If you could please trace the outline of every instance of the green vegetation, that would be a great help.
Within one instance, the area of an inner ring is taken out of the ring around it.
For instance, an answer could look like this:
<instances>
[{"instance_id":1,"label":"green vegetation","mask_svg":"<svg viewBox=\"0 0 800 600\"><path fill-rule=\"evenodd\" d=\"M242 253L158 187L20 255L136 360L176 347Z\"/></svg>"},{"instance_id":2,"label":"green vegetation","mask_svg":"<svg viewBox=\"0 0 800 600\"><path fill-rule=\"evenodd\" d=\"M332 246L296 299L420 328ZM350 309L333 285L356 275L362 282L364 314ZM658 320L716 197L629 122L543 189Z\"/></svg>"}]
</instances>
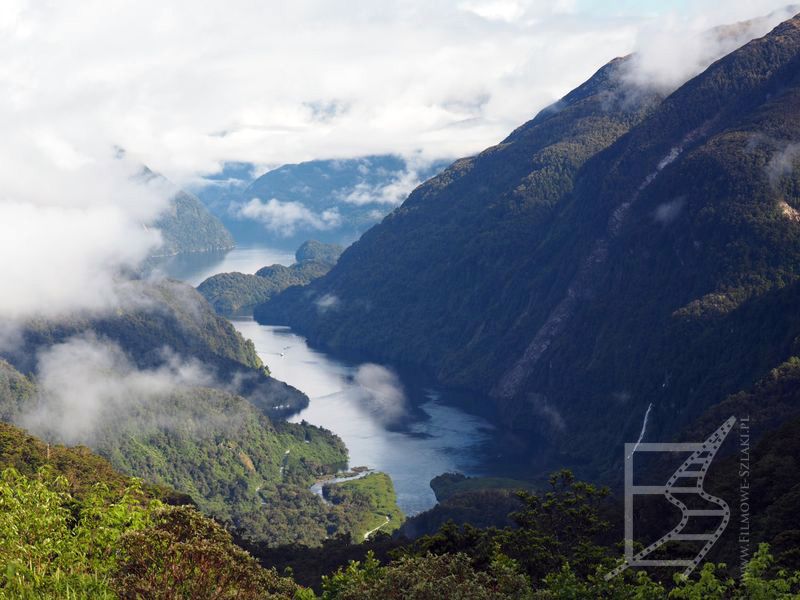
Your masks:
<instances>
[{"instance_id":1,"label":"green vegetation","mask_svg":"<svg viewBox=\"0 0 800 600\"><path fill-rule=\"evenodd\" d=\"M27 477L36 477L40 470L45 467L54 470L65 482L69 493L79 501L91 492L96 484L101 484L110 492L120 494L133 483L132 479L116 471L107 460L93 453L88 447L68 447L43 442L20 429L5 423L0 423L0 472L11 468L18 474ZM193 500L188 496L177 492L170 488L145 482L141 484L141 491L149 497L171 504L192 504Z\"/></svg>"},{"instance_id":2,"label":"green vegetation","mask_svg":"<svg viewBox=\"0 0 800 600\"><path fill-rule=\"evenodd\" d=\"M308 489L319 478L334 473L347 463L347 449L339 438L326 430L303 423L274 422L242 398L217 389L196 387L173 390L153 397L129 398L131 405L118 407L98 417L90 442L93 449L108 460L117 470L152 482L151 493L172 502L195 502L202 511L220 520L250 540L273 545L288 544L318 545L330 536L346 533L357 537L373 526L374 514L393 515L387 531L395 529L401 519L389 477L379 473L374 476L375 489L369 487L352 494L343 493L330 505ZM44 463L59 465L72 481L103 477L106 484L118 487L126 482L117 478L108 463L84 449L66 449L41 443L12 427L0 424L0 466L12 466L25 473ZM0 419L13 422L37 407L39 400L32 383L7 364L0 363ZM49 439L59 439L58 423L41 426Z\"/></svg>"},{"instance_id":3,"label":"green vegetation","mask_svg":"<svg viewBox=\"0 0 800 600\"><path fill-rule=\"evenodd\" d=\"M624 442L637 439L647 408L661 440L676 436L713 405L759 381L792 356L800 355L800 218L800 174L796 145L800 137L800 83L796 76L800 52L800 17L726 56L665 99L625 89L620 73L626 59L613 61L583 85L495 146L472 158L461 160L411 194L404 204L350 247L330 273L301 290L289 289L259 308L258 321L290 325L318 345L419 367L446 384L490 396L501 425L538 446L518 449L522 460L537 452L542 470L568 464L601 481L618 479ZM328 310L318 310L325 298L337 299Z\"/></svg>"},{"instance_id":4,"label":"green vegetation","mask_svg":"<svg viewBox=\"0 0 800 600\"><path fill-rule=\"evenodd\" d=\"M458 494L483 490L533 490L533 484L514 479L495 477L467 477L459 473L447 473L435 477L430 484L439 502L443 502Z\"/></svg>"},{"instance_id":5,"label":"green vegetation","mask_svg":"<svg viewBox=\"0 0 800 600\"><path fill-rule=\"evenodd\" d=\"M246 553L232 544L230 535L217 524L188 507L169 507L147 497L135 481L122 490L111 490L98 482L79 498L70 494L68 480L50 467L43 467L34 476L25 476L13 469L5 469L0 476L0 597L11 599L58 598L234 598L292 598L299 588L293 582L263 569ZM210 589L216 590L214 596L208 595Z\"/></svg>"},{"instance_id":6,"label":"green vegetation","mask_svg":"<svg viewBox=\"0 0 800 600\"><path fill-rule=\"evenodd\" d=\"M243 397L271 416L280 416L300 410L308 405L308 398L296 389L270 377L268 369L259 358L251 341L243 338L229 321L217 315L200 294L189 286L175 281L150 282L131 281L120 286L119 292L127 302L114 313L90 318L78 316L47 320L33 320L24 324L19 343L3 351L0 355L21 372L30 375L36 371L38 352L57 344L66 342L71 338L89 333L100 339L116 343L137 367L149 369L163 367L173 356L200 361L217 383Z\"/></svg>"},{"instance_id":7,"label":"green vegetation","mask_svg":"<svg viewBox=\"0 0 800 600\"><path fill-rule=\"evenodd\" d=\"M295 257L298 264L306 262L315 262L330 266L335 265L345 248L337 244L327 244L314 240L308 240L301 245L295 253Z\"/></svg>"},{"instance_id":8,"label":"green vegetation","mask_svg":"<svg viewBox=\"0 0 800 600\"><path fill-rule=\"evenodd\" d=\"M377 532L389 533L399 528L405 518L397 505L397 499L391 478L384 473L371 473L363 477L340 483L324 485L323 490L324 497L333 504L350 507L348 510L356 510L359 514L359 520L354 524L350 533L355 541L360 541L366 539Z\"/></svg>"},{"instance_id":9,"label":"green vegetation","mask_svg":"<svg viewBox=\"0 0 800 600\"><path fill-rule=\"evenodd\" d=\"M308 488L318 476L335 471L337 467L347 461L347 451L340 439L329 432L306 424L274 423L244 400L218 390L195 388L172 394L156 403L140 407L135 418L105 425L93 445L98 452L107 457L117 469L157 483L168 485L191 496L203 511L241 530L249 537L275 544L293 542L313 545L326 537L329 529L337 529L337 519Z\"/></svg>"},{"instance_id":10,"label":"green vegetation","mask_svg":"<svg viewBox=\"0 0 800 600\"><path fill-rule=\"evenodd\" d=\"M102 460L81 449L56 448L57 459L43 444L5 426L5 436L16 435L27 449L13 458L28 474L7 467L0 471L0 593L0 598L222 598L310 600L318 596L310 589L303 589L291 579L292 570L281 577L274 568L262 568L250 554L233 544L231 534L190 506L171 507L154 498L139 482L109 471ZM630 570L606 583L604 575L618 563L618 550L607 544L609 525L600 517L606 491L575 480L568 471L552 475L549 490L537 495L520 491L521 507L512 515L515 527L481 529L450 525L413 543L395 547L392 559L383 552L380 561L366 545L362 557L323 577L318 588L325 600L393 599L403 600L584 599L771 599L793 598L800 592L800 573L792 573L762 544L746 566L740 582L731 578L725 565L708 563L695 576L658 577ZM329 544L319 554L344 554L356 546ZM386 549L385 537L380 536L371 546ZM359 489L381 487L376 478ZM300 558L315 551L293 548ZM90 473L97 472L97 481L91 482ZM86 468L74 468L83 459Z\"/></svg>"},{"instance_id":11,"label":"green vegetation","mask_svg":"<svg viewBox=\"0 0 800 600\"><path fill-rule=\"evenodd\" d=\"M312 240L304 243L296 252L296 263L288 267L281 265L274 265L262 268L254 275L238 273L221 273L208 278L199 285L197 289L208 301L217 313L225 315L238 315L251 313L256 306L266 301L274 295L292 286L303 286L327 273L336 262L343 249L340 245L324 244Z\"/></svg>"},{"instance_id":12,"label":"green vegetation","mask_svg":"<svg viewBox=\"0 0 800 600\"><path fill-rule=\"evenodd\" d=\"M513 515L517 527L483 530L468 526L461 528L451 525L395 553L395 559L387 564L378 561L371 554L322 579L323 599L393 598L429 600L455 598L475 599L506 598L538 600L651 599L793 599L800 590L800 573L793 574L777 565L766 544L761 545L748 564L739 582L729 576L725 565L706 564L700 572L689 577L667 574L652 577L643 571L628 570L607 582L604 576L617 564L616 551L600 541L610 526L600 518L599 506L605 494L604 490L577 481L566 471L551 477L551 489L539 495L522 493L523 507Z\"/></svg>"},{"instance_id":13,"label":"green vegetation","mask_svg":"<svg viewBox=\"0 0 800 600\"><path fill-rule=\"evenodd\" d=\"M180 190L171 198L169 207L152 226L161 231L163 243L157 252L158 256L171 256L176 254L231 250L235 245L233 237L218 218L210 213L203 203L193 195Z\"/></svg>"}]
</instances>

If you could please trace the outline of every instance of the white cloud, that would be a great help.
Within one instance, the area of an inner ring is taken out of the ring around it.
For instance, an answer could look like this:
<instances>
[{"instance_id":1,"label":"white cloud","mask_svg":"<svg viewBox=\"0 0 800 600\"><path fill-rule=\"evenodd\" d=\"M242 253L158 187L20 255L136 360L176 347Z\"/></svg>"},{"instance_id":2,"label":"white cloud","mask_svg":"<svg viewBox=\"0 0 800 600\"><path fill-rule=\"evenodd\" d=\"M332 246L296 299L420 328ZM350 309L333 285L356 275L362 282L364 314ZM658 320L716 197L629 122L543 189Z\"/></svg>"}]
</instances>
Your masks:
<instances>
[{"instance_id":1,"label":"white cloud","mask_svg":"<svg viewBox=\"0 0 800 600\"><path fill-rule=\"evenodd\" d=\"M320 213L316 213L307 208L304 204L294 201L284 202L274 198L264 202L257 198L254 198L238 208L238 216L261 222L266 229L283 236L290 236L300 227L308 227L319 230L333 229L341 224L341 217L337 209L326 209Z\"/></svg>"},{"instance_id":2,"label":"white cloud","mask_svg":"<svg viewBox=\"0 0 800 600\"><path fill-rule=\"evenodd\" d=\"M117 305L118 299L114 283L121 269L136 266L160 244L160 232L144 227L144 223L152 222L167 203L170 191L161 180L146 181L138 176L141 166L115 157L111 146L94 156L79 150L65 138L50 132L23 132L19 124L7 122L3 133L9 137L0 142L0 257L0 276L4 293L0 295L0 317L23 318L35 315L56 315L79 309L104 309Z\"/></svg>"},{"instance_id":3,"label":"white cloud","mask_svg":"<svg viewBox=\"0 0 800 600\"><path fill-rule=\"evenodd\" d=\"M340 305L340 300L337 296L330 294L326 294L314 302L319 313L323 314L331 310L337 309Z\"/></svg>"},{"instance_id":4,"label":"white cloud","mask_svg":"<svg viewBox=\"0 0 800 600\"><path fill-rule=\"evenodd\" d=\"M271 166L318 158L339 158L390 153L426 158L467 155L496 142L548 103L570 90L611 58L641 47L641 80L677 82L705 65L720 48L685 40L683 33L767 12L783 3L764 0L696 1L684 16L643 15L641 11L588 10L586 2L530 0L354 0L344 5L322 0L292 2L236 0L89 0L82 2L6 0L0 4L0 187L1 317L113 307L117 272L137 264L159 244L159 233L144 228L166 205L166 190L134 178L138 165L146 164L182 186L232 160ZM267 227L285 233L302 223L323 229L337 222L336 212L316 214L299 205L276 200L253 201L241 209L257 215ZM381 201L394 204L414 184L412 175L376 192ZM113 147L126 148L128 159L115 158Z\"/></svg>"},{"instance_id":5,"label":"white cloud","mask_svg":"<svg viewBox=\"0 0 800 600\"><path fill-rule=\"evenodd\" d=\"M395 173L389 183L382 185L372 185L362 182L340 194L340 199L344 202L357 205L378 204L398 205L404 201L413 189L420 185L421 181L418 171L410 167L409 169Z\"/></svg>"},{"instance_id":6,"label":"white cloud","mask_svg":"<svg viewBox=\"0 0 800 600\"><path fill-rule=\"evenodd\" d=\"M139 0L115 0L57 3L32 0L13 3L0 12L0 109L11 122L41 124L48 131L66 128L80 155L93 156L80 142L83 136L111 141L182 186L202 172L215 171L223 160L273 165L316 159L422 151L429 156L462 156L494 143L545 104L583 80L608 59L631 50L636 30L628 21L564 15L568 3L494 1L472 2L474 10L464 10L458 0L431 3L420 0L358 0L342 5L322 0L292 2L236 0ZM454 103L476 98L488 99L469 112ZM474 12L499 15L501 21L480 17Z\"/></svg>"},{"instance_id":7,"label":"white cloud","mask_svg":"<svg viewBox=\"0 0 800 600\"><path fill-rule=\"evenodd\" d=\"M777 3L780 8L767 14L777 4L773 2L759 2L763 7L763 14L751 2L744 11L742 3L733 2L730 6L726 1L723 14L718 8L694 15L673 15L653 21L641 28L636 45L636 52L627 79L634 85L659 88L668 92L700 73L715 61L755 38L763 36L780 23L798 12L800 8L788 8ZM746 19L756 17L747 22L737 24L737 18ZM731 25L718 28L720 24Z\"/></svg>"},{"instance_id":8,"label":"white cloud","mask_svg":"<svg viewBox=\"0 0 800 600\"><path fill-rule=\"evenodd\" d=\"M685 198L679 198L672 201L661 204L657 206L653 216L655 221L664 225L670 224L678 218L682 212L686 204Z\"/></svg>"},{"instance_id":9,"label":"white cloud","mask_svg":"<svg viewBox=\"0 0 800 600\"><path fill-rule=\"evenodd\" d=\"M169 395L186 386L207 386L213 384L206 367L196 361L184 361L165 350L165 365L159 368L147 370L137 370L118 345L89 335L75 337L49 348L40 354L37 375L37 405L18 418L19 423L34 433L69 444L92 444L96 434L110 425L126 424L135 419L141 425L164 427L181 425L181 415L172 410L172 415L159 415L158 406Z\"/></svg>"},{"instance_id":10,"label":"white cloud","mask_svg":"<svg viewBox=\"0 0 800 600\"><path fill-rule=\"evenodd\" d=\"M402 385L397 375L393 372L377 364L367 363L359 366L354 376L354 381L360 390L362 405L381 421L385 425L398 424L408 413L407 399Z\"/></svg>"}]
</instances>

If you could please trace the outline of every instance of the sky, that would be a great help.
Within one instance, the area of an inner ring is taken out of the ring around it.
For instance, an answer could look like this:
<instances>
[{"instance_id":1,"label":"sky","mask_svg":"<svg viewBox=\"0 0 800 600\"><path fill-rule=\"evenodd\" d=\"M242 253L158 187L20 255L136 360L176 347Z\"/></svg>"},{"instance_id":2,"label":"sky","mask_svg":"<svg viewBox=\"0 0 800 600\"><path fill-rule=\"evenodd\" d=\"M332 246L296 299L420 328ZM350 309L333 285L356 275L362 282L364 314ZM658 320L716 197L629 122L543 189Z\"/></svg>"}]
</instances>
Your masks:
<instances>
[{"instance_id":1,"label":"sky","mask_svg":"<svg viewBox=\"0 0 800 600\"><path fill-rule=\"evenodd\" d=\"M763 14L786 3L767 0L713 2L674 0L449 0L302 0L291 2L268 0L138 0L83 0L76 2L5 0L0 4L0 105L4 119L22 127L56 161L94 160L109 147L118 146L180 184L218 170L224 161L240 161L272 166L316 158L341 158L380 153L420 154L433 158L466 156L496 142L547 104L575 87L611 58L632 52L654 28L680 33Z\"/></svg>"},{"instance_id":2,"label":"sky","mask_svg":"<svg viewBox=\"0 0 800 600\"><path fill-rule=\"evenodd\" d=\"M158 232L146 227L167 207L170 188L135 177L143 163L181 186L195 183L230 161L254 163L264 168L305 160L396 153L422 160L469 155L493 144L588 77L610 59L635 51L638 56L630 83L672 89L707 66L723 49L698 34L713 26L769 13L785 3L768 0L617 1L569 0L202 0L1 0L0 17L0 254L13 259L0 262L0 318L108 308L118 302L117 274L153 253L161 241Z\"/></svg>"}]
</instances>

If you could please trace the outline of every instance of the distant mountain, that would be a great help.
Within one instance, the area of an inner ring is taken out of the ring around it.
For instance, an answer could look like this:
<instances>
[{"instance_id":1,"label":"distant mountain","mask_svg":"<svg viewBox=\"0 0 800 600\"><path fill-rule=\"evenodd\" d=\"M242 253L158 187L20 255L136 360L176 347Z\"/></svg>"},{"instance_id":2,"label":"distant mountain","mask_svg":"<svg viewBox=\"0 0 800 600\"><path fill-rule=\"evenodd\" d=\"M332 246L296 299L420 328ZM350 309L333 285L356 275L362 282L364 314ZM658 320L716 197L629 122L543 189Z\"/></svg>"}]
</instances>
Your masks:
<instances>
[{"instance_id":1,"label":"distant mountain","mask_svg":"<svg viewBox=\"0 0 800 600\"><path fill-rule=\"evenodd\" d=\"M296 263L288 267L277 264L263 267L254 275L235 272L216 274L202 282L197 289L214 308L217 313L224 315L238 315L251 314L255 306L266 301L275 294L292 286L305 285L327 273L336 262L343 251L343 247L331 244L324 244L312 240L304 243L296 252Z\"/></svg>"},{"instance_id":2,"label":"distant mountain","mask_svg":"<svg viewBox=\"0 0 800 600\"><path fill-rule=\"evenodd\" d=\"M196 192L233 233L239 244L267 244L274 247L295 248L303 241L311 237L325 242L348 245L400 203L413 188L445 167L447 162L441 161L415 163L398 156L382 155L340 160L319 160L282 166L251 180L245 164L227 165L221 174L208 178L207 184Z\"/></svg>"},{"instance_id":3,"label":"distant mountain","mask_svg":"<svg viewBox=\"0 0 800 600\"><path fill-rule=\"evenodd\" d=\"M405 203L348 249L331 272L302 290L289 289L255 311L262 322L290 324L314 341L335 349L354 350L427 369L444 383L481 392L500 423L516 435L503 451L517 445L534 469L544 463L572 465L601 476L619 472L623 441L670 438L728 395L747 388L800 350L800 321L794 300L800 279L800 23L796 17L721 59L665 99L624 83L625 58L613 61L586 83L481 155L459 161L412 193Z\"/></svg>"},{"instance_id":4,"label":"distant mountain","mask_svg":"<svg viewBox=\"0 0 800 600\"><path fill-rule=\"evenodd\" d=\"M196 196L183 191L179 191L171 198L169 207L152 226L160 230L164 242L157 252L157 257L170 256L178 254L231 250L235 245L233 237L218 218L211 213Z\"/></svg>"},{"instance_id":5,"label":"distant mountain","mask_svg":"<svg viewBox=\"0 0 800 600\"><path fill-rule=\"evenodd\" d=\"M182 254L231 250L235 245L233 238L219 219L215 217L197 197L176 187L163 176L143 165L138 177L145 181L156 180L165 184L174 191L167 208L154 223L148 223L144 226L157 228L162 233L162 244L151 259L167 257ZM124 151L120 151L120 155L124 157Z\"/></svg>"}]
</instances>

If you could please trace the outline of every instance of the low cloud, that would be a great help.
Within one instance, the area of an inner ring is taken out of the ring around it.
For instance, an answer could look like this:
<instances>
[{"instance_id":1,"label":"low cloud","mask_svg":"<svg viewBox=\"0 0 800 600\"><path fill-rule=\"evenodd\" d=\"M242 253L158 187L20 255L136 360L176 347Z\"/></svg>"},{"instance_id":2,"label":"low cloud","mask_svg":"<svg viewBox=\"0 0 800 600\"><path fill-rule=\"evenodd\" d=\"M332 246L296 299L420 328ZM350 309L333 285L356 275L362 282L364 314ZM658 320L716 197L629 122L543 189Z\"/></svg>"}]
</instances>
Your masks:
<instances>
[{"instance_id":1,"label":"low cloud","mask_svg":"<svg viewBox=\"0 0 800 600\"><path fill-rule=\"evenodd\" d=\"M535 414L541 418L546 428L558 431L564 431L566 428L566 423L563 417L556 407L555 407L543 396L539 394L535 394L530 397L531 405Z\"/></svg>"},{"instance_id":2,"label":"low cloud","mask_svg":"<svg viewBox=\"0 0 800 600\"><path fill-rule=\"evenodd\" d=\"M326 230L338 227L341 223L341 216L336 208L328 209L320 213L316 213L307 208L303 203L293 201L284 202L274 198L264 202L258 198L254 198L238 208L237 213L239 217L251 219L261 223L265 228L272 232L285 237L293 235L298 228L311 228L317 230Z\"/></svg>"},{"instance_id":3,"label":"low cloud","mask_svg":"<svg viewBox=\"0 0 800 600\"><path fill-rule=\"evenodd\" d=\"M361 391L361 397L362 405L380 420L385 426L398 425L408 414L408 405L405 392L398 376L393 372L379 365L368 363L360 366L354 376L354 381Z\"/></svg>"},{"instance_id":4,"label":"low cloud","mask_svg":"<svg viewBox=\"0 0 800 600\"><path fill-rule=\"evenodd\" d=\"M340 305L341 301L338 297L332 294L325 294L320 298L315 301L315 305L317 309L318 313L323 314L327 312L332 310L336 310Z\"/></svg>"},{"instance_id":5,"label":"low cloud","mask_svg":"<svg viewBox=\"0 0 800 600\"><path fill-rule=\"evenodd\" d=\"M685 198L679 198L672 201L660 204L654 211L653 217L656 222L666 225L670 224L678 218L682 212L686 204Z\"/></svg>"},{"instance_id":6,"label":"low cloud","mask_svg":"<svg viewBox=\"0 0 800 600\"><path fill-rule=\"evenodd\" d=\"M766 11L774 9L776 2L749 2L746 9L741 2L725 3L724 8L703 6L704 12L686 16L671 15L653 21L640 29L634 55L628 64L624 79L634 87L655 89L665 93L671 92L690 79L708 68L712 63L752 40L766 34L783 21L793 16L800 8L784 6L765 16L758 15L759 5ZM737 17L747 20L736 23ZM730 24L720 26L720 22Z\"/></svg>"},{"instance_id":7,"label":"low cloud","mask_svg":"<svg viewBox=\"0 0 800 600\"><path fill-rule=\"evenodd\" d=\"M78 310L101 310L115 307L119 301L114 285L122 272L134 269L161 244L160 233L144 224L153 222L168 205L172 190L163 180L142 178L140 165L114 155L111 149L96 156L83 155L65 141L45 134L47 142L36 148L22 146L12 149L0 146L0 253L5 258L0 265L0 272L4 293L0 295L0 318L21 318L59 315Z\"/></svg>"},{"instance_id":8,"label":"low cloud","mask_svg":"<svg viewBox=\"0 0 800 600\"><path fill-rule=\"evenodd\" d=\"M97 436L110 427L134 425L143 431L150 427L170 428L184 425L185 421L174 406L160 414L158 406L179 390L197 386L209 386L214 383L207 370L200 362L194 360L186 361L164 349L164 366L146 370L137 369L121 348L116 344L88 334L75 337L42 351L38 357L37 386L38 394L36 406L18 418L19 424L35 434L64 443L93 445L97 440Z\"/></svg>"},{"instance_id":9,"label":"low cloud","mask_svg":"<svg viewBox=\"0 0 800 600\"><path fill-rule=\"evenodd\" d=\"M408 170L395 173L388 183L381 185L370 185L365 182L360 183L354 187L338 195L343 202L357 205L378 204L385 204L393 206L401 204L416 187L422 183L419 172L413 168Z\"/></svg>"},{"instance_id":10,"label":"low cloud","mask_svg":"<svg viewBox=\"0 0 800 600\"><path fill-rule=\"evenodd\" d=\"M770 184L774 188L778 188L782 180L793 173L800 159L800 144L794 143L786 145L775 153L767 165L767 174Z\"/></svg>"}]
</instances>

